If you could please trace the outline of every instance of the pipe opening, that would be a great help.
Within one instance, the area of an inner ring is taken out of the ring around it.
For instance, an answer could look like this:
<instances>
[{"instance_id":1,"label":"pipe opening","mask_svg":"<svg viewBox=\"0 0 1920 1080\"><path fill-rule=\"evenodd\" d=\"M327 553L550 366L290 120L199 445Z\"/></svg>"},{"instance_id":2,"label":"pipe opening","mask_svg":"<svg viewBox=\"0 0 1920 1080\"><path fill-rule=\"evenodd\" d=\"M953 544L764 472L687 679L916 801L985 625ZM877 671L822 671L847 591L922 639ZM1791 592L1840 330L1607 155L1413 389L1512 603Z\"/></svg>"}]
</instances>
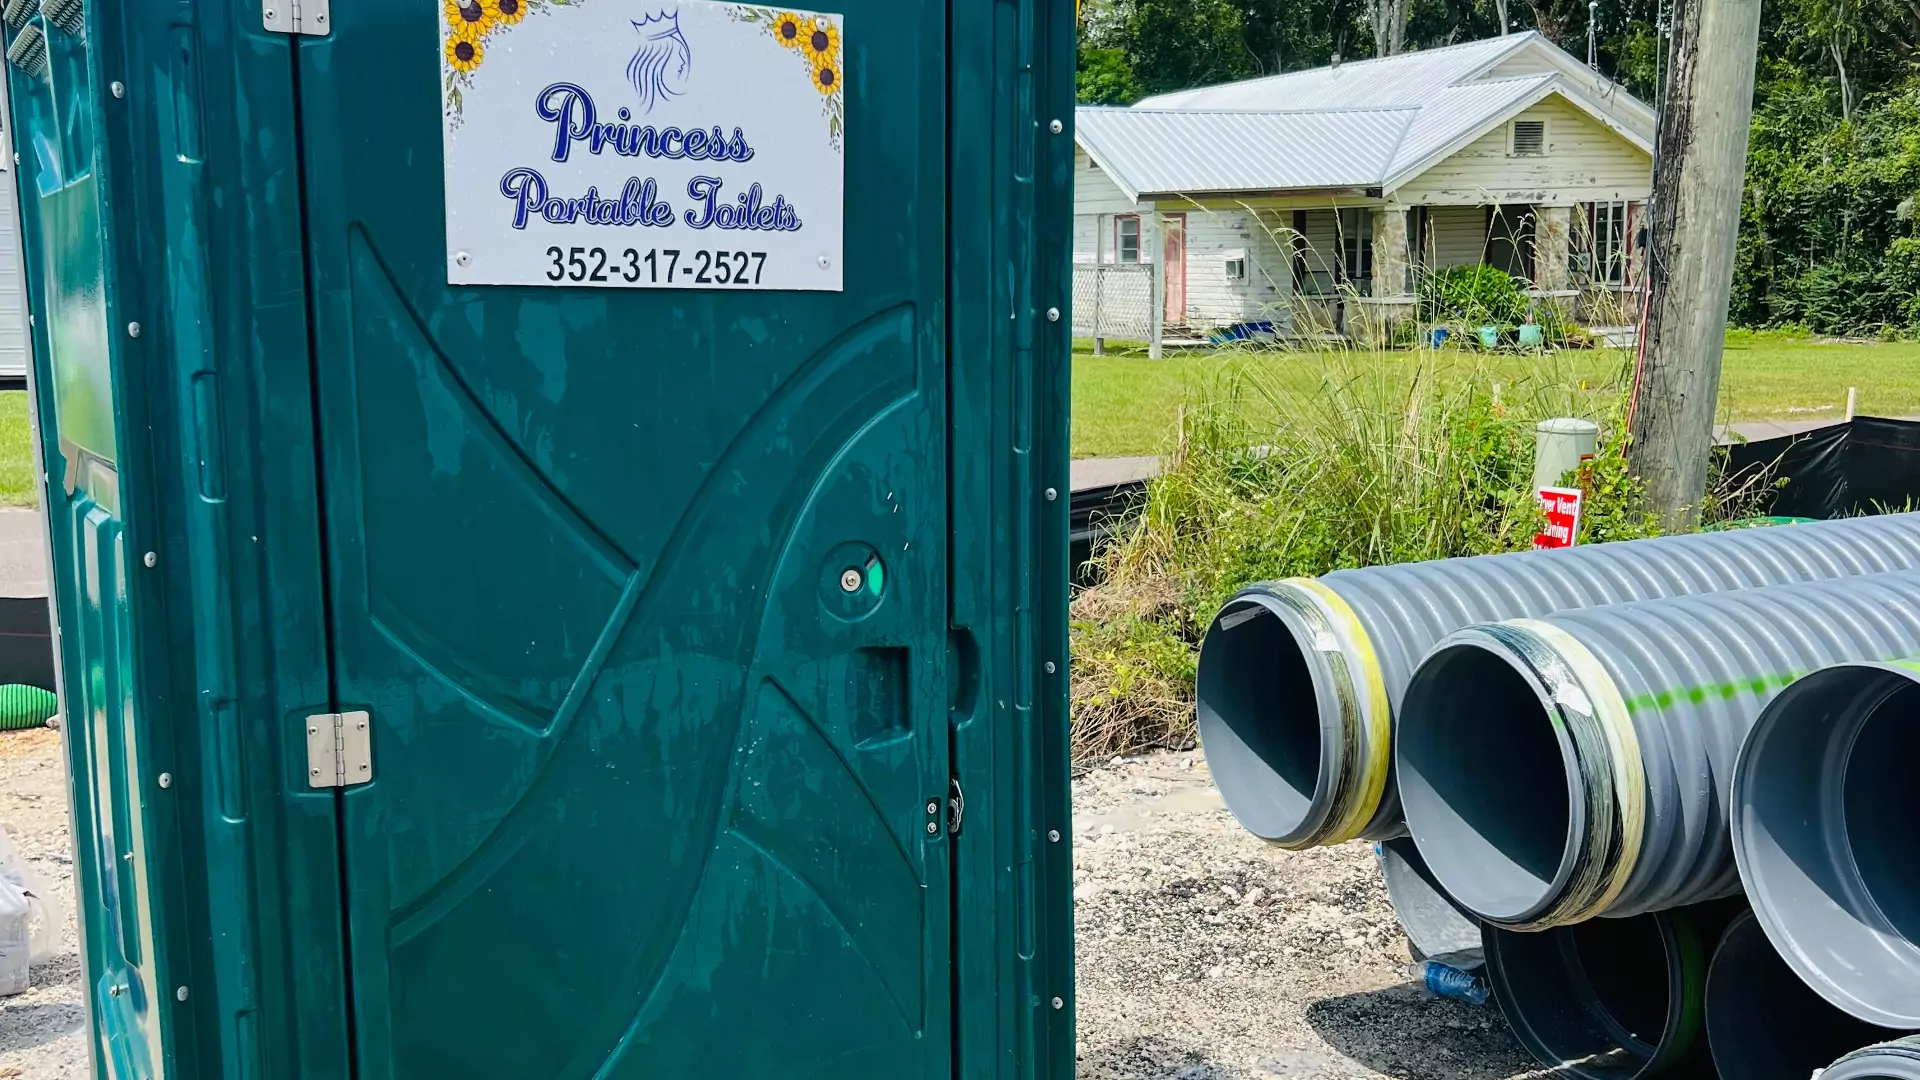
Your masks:
<instances>
[{"instance_id":1,"label":"pipe opening","mask_svg":"<svg viewBox=\"0 0 1920 1080\"><path fill-rule=\"evenodd\" d=\"M1911 856L1920 840L1920 784L1913 767L1920 751L1920 688L1911 672L1844 664L1813 673L1788 687L1762 714L1741 751L1733 792L1733 837L1741 875L1760 921L1790 967L1831 1005L1873 1024L1905 1030L1920 1029L1920 873Z\"/></svg>"},{"instance_id":2,"label":"pipe opening","mask_svg":"<svg viewBox=\"0 0 1920 1080\"><path fill-rule=\"evenodd\" d=\"M1709 1041L1721 1080L1803 1080L1844 1053L1885 1038L1888 1032L1843 1013L1811 991L1780 957L1753 916L1745 914L1730 926L1714 955L1707 983L1706 1020Z\"/></svg>"},{"instance_id":3,"label":"pipe opening","mask_svg":"<svg viewBox=\"0 0 1920 1080\"><path fill-rule=\"evenodd\" d=\"M1905 682L1865 714L1848 755L1841 792L1847 847L1868 896L1892 928L1910 943L1920 943L1920 866L1913 854L1920 851L1920 783L1916 783L1916 766L1920 758L1920 685Z\"/></svg>"},{"instance_id":4,"label":"pipe opening","mask_svg":"<svg viewBox=\"0 0 1920 1080\"><path fill-rule=\"evenodd\" d=\"M1478 645L1464 643L1439 650L1420 667L1408 689L1396 737L1401 798L1411 832L1434 873L1457 901L1486 919L1520 923L1535 916L1556 897L1572 874L1575 806L1572 796L1572 751L1535 679L1503 654Z\"/></svg>"},{"instance_id":5,"label":"pipe opening","mask_svg":"<svg viewBox=\"0 0 1920 1080\"><path fill-rule=\"evenodd\" d=\"M1669 981L1666 977L1667 951L1658 923L1649 918L1596 919L1567 929L1561 938L1568 962L1584 981L1583 1001L1619 1044L1640 1048L1649 1056L1662 1037L1670 1007Z\"/></svg>"},{"instance_id":6,"label":"pipe opening","mask_svg":"<svg viewBox=\"0 0 1920 1080\"><path fill-rule=\"evenodd\" d=\"M1327 818L1331 797L1323 770L1323 676L1310 661L1299 619L1270 601L1249 597L1226 604L1206 634L1197 671L1196 700L1200 738L1210 772L1229 809L1245 828L1264 839L1285 842L1303 838Z\"/></svg>"},{"instance_id":7,"label":"pipe opening","mask_svg":"<svg viewBox=\"0 0 1920 1080\"><path fill-rule=\"evenodd\" d=\"M1540 932L1513 932L1489 926L1483 932L1489 972L1500 1008L1520 1042L1539 1060L1565 1075L1603 1080L1649 1077L1665 1072L1690 1076L1703 1048L1698 1039L1698 984L1704 977L1704 958L1697 946L1689 953L1669 914L1597 920Z\"/></svg>"}]
</instances>

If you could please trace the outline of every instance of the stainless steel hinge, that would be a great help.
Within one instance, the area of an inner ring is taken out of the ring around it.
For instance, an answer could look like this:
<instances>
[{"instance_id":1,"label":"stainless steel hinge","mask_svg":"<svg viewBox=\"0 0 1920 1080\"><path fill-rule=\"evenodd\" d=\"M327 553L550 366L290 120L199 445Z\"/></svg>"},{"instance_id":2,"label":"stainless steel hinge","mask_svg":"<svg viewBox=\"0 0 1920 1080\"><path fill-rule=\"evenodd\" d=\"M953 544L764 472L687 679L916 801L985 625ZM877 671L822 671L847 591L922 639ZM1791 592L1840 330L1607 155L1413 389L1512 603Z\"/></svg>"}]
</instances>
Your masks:
<instances>
[{"instance_id":1,"label":"stainless steel hinge","mask_svg":"<svg viewBox=\"0 0 1920 1080\"><path fill-rule=\"evenodd\" d=\"M267 31L312 36L327 36L330 32L330 0L263 0L263 24Z\"/></svg>"},{"instance_id":2,"label":"stainless steel hinge","mask_svg":"<svg viewBox=\"0 0 1920 1080\"><path fill-rule=\"evenodd\" d=\"M370 720L370 714L364 710L351 712L314 714L306 718L306 733L309 788L345 787L366 783L373 779Z\"/></svg>"}]
</instances>

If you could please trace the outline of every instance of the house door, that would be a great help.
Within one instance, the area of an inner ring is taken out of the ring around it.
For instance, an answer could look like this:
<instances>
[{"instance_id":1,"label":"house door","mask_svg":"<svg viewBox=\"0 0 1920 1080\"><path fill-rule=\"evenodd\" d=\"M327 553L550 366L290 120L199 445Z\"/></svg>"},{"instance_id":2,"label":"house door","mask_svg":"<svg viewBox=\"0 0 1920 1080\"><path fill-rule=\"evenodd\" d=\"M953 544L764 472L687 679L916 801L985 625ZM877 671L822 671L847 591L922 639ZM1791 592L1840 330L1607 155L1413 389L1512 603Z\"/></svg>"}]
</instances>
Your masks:
<instances>
[{"instance_id":1,"label":"house door","mask_svg":"<svg viewBox=\"0 0 1920 1080\"><path fill-rule=\"evenodd\" d=\"M946 6L929 0L836 0L832 17L683 0L671 6L490 0L484 9L427 3L334 4L330 32L297 45L332 667L334 746L356 1076L366 1080L733 1077L920 1079L950 1074L945 388Z\"/></svg>"},{"instance_id":2,"label":"house door","mask_svg":"<svg viewBox=\"0 0 1920 1080\"><path fill-rule=\"evenodd\" d=\"M1186 213L1160 215L1163 240L1162 272L1165 276L1163 321L1170 325L1183 325L1186 320Z\"/></svg>"}]
</instances>

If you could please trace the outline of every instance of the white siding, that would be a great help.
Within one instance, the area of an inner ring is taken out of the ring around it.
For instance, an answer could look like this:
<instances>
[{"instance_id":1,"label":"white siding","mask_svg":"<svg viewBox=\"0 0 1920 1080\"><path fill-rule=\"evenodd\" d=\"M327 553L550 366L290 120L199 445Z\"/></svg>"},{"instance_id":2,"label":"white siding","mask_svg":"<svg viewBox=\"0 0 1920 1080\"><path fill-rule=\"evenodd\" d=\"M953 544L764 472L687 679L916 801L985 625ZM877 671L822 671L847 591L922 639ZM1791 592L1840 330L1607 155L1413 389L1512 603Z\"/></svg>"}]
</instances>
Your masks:
<instances>
[{"instance_id":1,"label":"white siding","mask_svg":"<svg viewBox=\"0 0 1920 1080\"><path fill-rule=\"evenodd\" d=\"M1556 95L1525 110L1513 119L1546 120L1547 153L1537 157L1515 157L1508 155L1508 122L1415 177L1395 191L1398 200L1408 204L1445 205L1483 205L1493 203L1563 204L1597 200L1643 200L1650 193L1651 159L1646 153Z\"/></svg>"},{"instance_id":2,"label":"white siding","mask_svg":"<svg viewBox=\"0 0 1920 1080\"><path fill-rule=\"evenodd\" d=\"M1074 172L1074 201L1076 214L1110 214L1136 212L1137 206L1107 174L1093 163L1084 150L1076 148Z\"/></svg>"},{"instance_id":3,"label":"white siding","mask_svg":"<svg viewBox=\"0 0 1920 1080\"><path fill-rule=\"evenodd\" d=\"M1487 227L1487 212L1483 206L1440 206L1429 209L1431 236L1431 268L1436 269L1465 265L1477 265L1481 260L1485 247Z\"/></svg>"},{"instance_id":4,"label":"white siding","mask_svg":"<svg viewBox=\"0 0 1920 1080\"><path fill-rule=\"evenodd\" d=\"M23 276L18 194L12 154L7 152L12 140L0 137L0 377L20 378L25 376L29 362L29 350L26 320L26 299ZM4 93L0 93L0 118L6 114Z\"/></svg>"},{"instance_id":5,"label":"white siding","mask_svg":"<svg viewBox=\"0 0 1920 1080\"><path fill-rule=\"evenodd\" d=\"M1187 211L1186 324L1197 328L1212 329L1247 321L1284 320L1279 306L1291 287L1290 264L1284 249L1284 232L1291 215L1257 213L1246 210L1192 210ZM1244 251L1247 264L1245 281L1229 279L1226 270L1226 252Z\"/></svg>"}]
</instances>

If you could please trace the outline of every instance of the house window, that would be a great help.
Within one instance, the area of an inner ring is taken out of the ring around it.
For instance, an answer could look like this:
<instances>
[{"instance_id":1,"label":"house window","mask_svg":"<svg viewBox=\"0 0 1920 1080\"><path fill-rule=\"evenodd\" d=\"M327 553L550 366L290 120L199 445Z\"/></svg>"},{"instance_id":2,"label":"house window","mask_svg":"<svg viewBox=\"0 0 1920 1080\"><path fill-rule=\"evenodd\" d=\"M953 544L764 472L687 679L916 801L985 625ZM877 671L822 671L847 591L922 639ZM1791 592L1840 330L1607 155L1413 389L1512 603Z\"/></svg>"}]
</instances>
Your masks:
<instances>
[{"instance_id":1,"label":"house window","mask_svg":"<svg viewBox=\"0 0 1920 1080\"><path fill-rule=\"evenodd\" d=\"M1546 151L1546 122L1542 120L1516 120L1511 125L1510 152L1511 156L1543 156Z\"/></svg>"},{"instance_id":2,"label":"house window","mask_svg":"<svg viewBox=\"0 0 1920 1080\"><path fill-rule=\"evenodd\" d=\"M1591 238L1591 258L1587 266L1590 276L1596 283L1623 284L1627 283L1628 209L1626 202L1590 203L1587 208L1588 233Z\"/></svg>"},{"instance_id":3,"label":"house window","mask_svg":"<svg viewBox=\"0 0 1920 1080\"><path fill-rule=\"evenodd\" d=\"M1135 215L1123 215L1116 218L1116 249L1118 261L1122 263L1139 263L1141 259L1140 228L1140 218Z\"/></svg>"},{"instance_id":4,"label":"house window","mask_svg":"<svg viewBox=\"0 0 1920 1080\"><path fill-rule=\"evenodd\" d=\"M1372 212L1366 209L1352 208L1339 210L1339 223L1342 271L1345 280L1356 282L1370 281L1373 269Z\"/></svg>"}]
</instances>

